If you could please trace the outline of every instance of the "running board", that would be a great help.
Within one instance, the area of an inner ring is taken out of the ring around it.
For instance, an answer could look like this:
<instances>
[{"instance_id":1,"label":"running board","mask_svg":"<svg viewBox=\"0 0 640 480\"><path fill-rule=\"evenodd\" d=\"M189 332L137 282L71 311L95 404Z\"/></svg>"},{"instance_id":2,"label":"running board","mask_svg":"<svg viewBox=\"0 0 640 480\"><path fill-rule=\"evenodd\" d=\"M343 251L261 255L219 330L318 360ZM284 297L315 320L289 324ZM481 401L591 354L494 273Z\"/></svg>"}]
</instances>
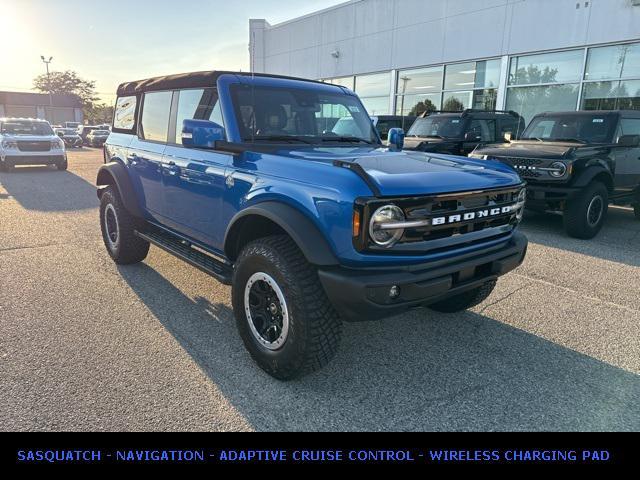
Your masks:
<instances>
[{"instance_id":1,"label":"running board","mask_svg":"<svg viewBox=\"0 0 640 480\"><path fill-rule=\"evenodd\" d=\"M233 270L231 266L207 253L202 249L193 245L187 241L173 235L171 233L155 230L142 232L136 231L136 235L141 238L177 257L206 273L212 276L223 284L227 285L231 285L232 274Z\"/></svg>"}]
</instances>

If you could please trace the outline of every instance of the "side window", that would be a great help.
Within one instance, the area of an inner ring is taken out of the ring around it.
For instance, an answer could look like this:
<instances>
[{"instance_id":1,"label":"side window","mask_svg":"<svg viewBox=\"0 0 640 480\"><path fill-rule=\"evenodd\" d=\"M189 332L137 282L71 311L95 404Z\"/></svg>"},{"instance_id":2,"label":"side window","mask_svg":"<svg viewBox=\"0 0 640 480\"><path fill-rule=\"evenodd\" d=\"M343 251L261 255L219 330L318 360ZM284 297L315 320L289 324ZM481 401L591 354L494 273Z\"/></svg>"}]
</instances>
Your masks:
<instances>
[{"instance_id":1,"label":"side window","mask_svg":"<svg viewBox=\"0 0 640 480\"><path fill-rule=\"evenodd\" d=\"M137 96L129 96L127 97L119 97L116 102L113 126L114 129L125 130L133 130L135 123L135 115L137 103Z\"/></svg>"},{"instance_id":2,"label":"side window","mask_svg":"<svg viewBox=\"0 0 640 480\"><path fill-rule=\"evenodd\" d=\"M146 140L162 142L166 142L168 133L170 112L173 92L169 91L157 92L146 93L144 96L141 125L139 131L140 137Z\"/></svg>"},{"instance_id":3,"label":"side window","mask_svg":"<svg viewBox=\"0 0 640 480\"><path fill-rule=\"evenodd\" d=\"M640 135L640 119L624 118L620 120L620 123L616 137L616 143L621 135Z\"/></svg>"},{"instance_id":4,"label":"side window","mask_svg":"<svg viewBox=\"0 0 640 480\"><path fill-rule=\"evenodd\" d=\"M217 93L215 89L191 89L177 92L179 96L178 100L175 139L176 143L182 145L182 140L181 136L183 120L188 119L206 120L214 122L224 127L223 119L220 104Z\"/></svg>"},{"instance_id":5,"label":"side window","mask_svg":"<svg viewBox=\"0 0 640 480\"><path fill-rule=\"evenodd\" d=\"M482 142L490 142L495 141L495 136L496 124L495 120L475 119L477 120L472 120L467 131L475 134L480 137Z\"/></svg>"},{"instance_id":6,"label":"side window","mask_svg":"<svg viewBox=\"0 0 640 480\"><path fill-rule=\"evenodd\" d=\"M518 120L510 118L506 119L501 119L500 124L499 138L502 139L506 133L511 133L512 137L515 139L518 133Z\"/></svg>"}]
</instances>

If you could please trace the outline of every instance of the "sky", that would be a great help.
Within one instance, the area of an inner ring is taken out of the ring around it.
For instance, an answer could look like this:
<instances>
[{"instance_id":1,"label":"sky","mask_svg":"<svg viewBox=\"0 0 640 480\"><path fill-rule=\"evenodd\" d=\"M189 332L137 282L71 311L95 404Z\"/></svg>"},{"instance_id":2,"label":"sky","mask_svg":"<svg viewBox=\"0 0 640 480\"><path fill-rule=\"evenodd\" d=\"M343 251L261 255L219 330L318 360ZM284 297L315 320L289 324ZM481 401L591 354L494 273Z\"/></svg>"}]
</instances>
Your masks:
<instances>
[{"instance_id":1,"label":"sky","mask_svg":"<svg viewBox=\"0 0 640 480\"><path fill-rule=\"evenodd\" d=\"M344 0L106 0L99 2L87 0L0 0L0 40L3 46L0 50L0 91L31 91L33 78L46 71L39 56L54 57L50 67L52 71L74 70L83 78L96 81L96 89L101 99L109 103L114 101L116 88L119 83L158 75L203 70L249 70L249 18L264 18L272 25L344 2Z\"/></svg>"}]
</instances>

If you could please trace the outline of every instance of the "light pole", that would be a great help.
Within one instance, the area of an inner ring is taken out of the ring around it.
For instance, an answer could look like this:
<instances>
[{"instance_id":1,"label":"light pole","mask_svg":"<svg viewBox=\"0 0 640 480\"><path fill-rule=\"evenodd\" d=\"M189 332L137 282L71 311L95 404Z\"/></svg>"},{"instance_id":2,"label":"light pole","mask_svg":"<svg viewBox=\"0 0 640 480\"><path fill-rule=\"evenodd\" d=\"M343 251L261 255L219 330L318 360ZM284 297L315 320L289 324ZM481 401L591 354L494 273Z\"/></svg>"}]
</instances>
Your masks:
<instances>
[{"instance_id":1,"label":"light pole","mask_svg":"<svg viewBox=\"0 0 640 480\"><path fill-rule=\"evenodd\" d=\"M50 107L51 108L53 107L52 96L51 85L50 76L49 65L54 57L50 56L48 60L44 57L46 56L41 56L41 59L46 66L47 79L49 95ZM54 113L51 110L50 114Z\"/></svg>"},{"instance_id":2,"label":"light pole","mask_svg":"<svg viewBox=\"0 0 640 480\"><path fill-rule=\"evenodd\" d=\"M400 78L403 82L402 91L401 106L402 124L402 129L404 130L405 121L404 108L404 103L406 90L407 82L411 80L411 78L410 78L406 76Z\"/></svg>"}]
</instances>

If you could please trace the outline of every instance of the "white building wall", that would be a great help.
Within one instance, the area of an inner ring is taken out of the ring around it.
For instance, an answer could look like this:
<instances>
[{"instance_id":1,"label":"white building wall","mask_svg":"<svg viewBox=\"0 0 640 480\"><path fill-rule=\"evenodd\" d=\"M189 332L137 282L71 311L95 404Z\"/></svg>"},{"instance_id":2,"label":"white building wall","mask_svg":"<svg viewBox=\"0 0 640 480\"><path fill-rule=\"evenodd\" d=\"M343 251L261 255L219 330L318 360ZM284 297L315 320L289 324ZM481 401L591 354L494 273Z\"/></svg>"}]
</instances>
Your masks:
<instances>
[{"instance_id":1,"label":"white building wall","mask_svg":"<svg viewBox=\"0 0 640 480\"><path fill-rule=\"evenodd\" d=\"M250 35L252 64L256 71L314 78L324 78L475 59L631 40L640 38L640 6L634 6L633 0L356 0L351 1L310 15L272 26L263 20L250 20Z\"/></svg>"}]
</instances>

